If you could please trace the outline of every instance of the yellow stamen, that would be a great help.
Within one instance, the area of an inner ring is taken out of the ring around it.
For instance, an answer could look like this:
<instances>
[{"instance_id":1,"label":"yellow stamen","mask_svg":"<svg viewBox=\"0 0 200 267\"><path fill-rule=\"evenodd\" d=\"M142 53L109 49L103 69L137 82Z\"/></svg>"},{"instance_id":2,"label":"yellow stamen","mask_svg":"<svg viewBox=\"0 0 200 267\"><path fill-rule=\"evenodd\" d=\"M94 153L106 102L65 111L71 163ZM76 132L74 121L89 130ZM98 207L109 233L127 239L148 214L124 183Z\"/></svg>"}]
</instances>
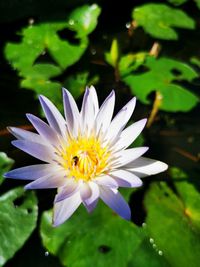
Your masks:
<instances>
[{"instance_id":1,"label":"yellow stamen","mask_svg":"<svg viewBox=\"0 0 200 267\"><path fill-rule=\"evenodd\" d=\"M99 139L92 137L88 137L90 138L80 136L76 139L71 139L68 144L65 148L61 156L62 158L62 163L63 167L67 170L67 177L73 177L78 180L81 179L88 181L104 172L108 164L107 164L110 153L107 147L102 145Z\"/></svg>"}]
</instances>

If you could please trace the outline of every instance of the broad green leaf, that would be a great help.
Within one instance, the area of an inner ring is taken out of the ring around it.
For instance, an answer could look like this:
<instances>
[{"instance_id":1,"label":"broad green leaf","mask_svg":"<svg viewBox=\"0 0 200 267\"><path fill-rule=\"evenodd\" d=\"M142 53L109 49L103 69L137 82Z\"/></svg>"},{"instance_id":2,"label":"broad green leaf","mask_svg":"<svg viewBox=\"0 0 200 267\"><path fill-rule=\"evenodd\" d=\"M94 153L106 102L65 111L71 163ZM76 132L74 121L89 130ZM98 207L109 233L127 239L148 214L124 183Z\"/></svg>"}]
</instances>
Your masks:
<instances>
[{"instance_id":1,"label":"broad green leaf","mask_svg":"<svg viewBox=\"0 0 200 267\"><path fill-rule=\"evenodd\" d=\"M87 35L91 33L95 28L97 24L97 20L100 13L100 8L96 4L90 5L85 5L76 9L70 13L67 21L42 23L36 25L32 25L25 27L22 31L22 40L19 44L9 43L5 46L5 55L7 59L11 64L19 73L22 78L21 87L33 90L38 94L43 94L46 96L51 98L57 105L61 106L61 93L60 95L61 82L57 81L51 81L51 79L63 73L65 69L74 64L79 60L85 51L88 45L88 39ZM74 44L67 39L61 39L60 32L68 29L70 29L77 32L76 37L78 44ZM71 25L72 20L75 22ZM40 60L40 64L36 63ZM49 62L44 64L47 60Z\"/></svg>"},{"instance_id":2,"label":"broad green leaf","mask_svg":"<svg viewBox=\"0 0 200 267\"><path fill-rule=\"evenodd\" d=\"M51 253L58 256L64 266L73 267L86 267L91 266L102 267L106 266L125 267L130 267L134 266L141 267L145 266L145 261L141 258L148 258L152 263L151 267L155 262L155 266L164 267L169 266L165 264L164 259L161 260L157 252L149 244L149 240L144 229L136 226L132 223L122 219L101 203L99 203L97 208L92 214L88 214L83 207L80 207L78 211L66 222L57 228L52 228L52 212L50 211L43 213L40 231L41 233L42 241L46 249ZM160 265L156 263L160 261Z\"/></svg>"},{"instance_id":3,"label":"broad green leaf","mask_svg":"<svg viewBox=\"0 0 200 267\"><path fill-rule=\"evenodd\" d=\"M159 91L162 96L162 101L160 109L173 112L180 111L188 111L194 107L199 101L198 97L188 90L179 84L174 83L176 82L180 82L184 80L191 81L198 76L196 72L188 65L184 63L171 59L167 58L163 58L157 59L153 57L148 57L143 65L146 69L145 73L137 74L132 73L132 74L126 76L122 76L122 80L128 85L129 85L134 95L136 95L142 102L146 104L150 103L148 97L150 93L155 91Z\"/></svg>"},{"instance_id":4,"label":"broad green leaf","mask_svg":"<svg viewBox=\"0 0 200 267\"><path fill-rule=\"evenodd\" d=\"M21 248L29 237L34 229L36 225L37 217L37 200L33 192L26 192L21 188L17 188L9 191L0 197L0 241L1 239L0 246L0 266L3 266L6 261L12 257L13 257L17 250Z\"/></svg>"},{"instance_id":5,"label":"broad green leaf","mask_svg":"<svg viewBox=\"0 0 200 267\"><path fill-rule=\"evenodd\" d=\"M195 267L199 265L200 249L200 231L196 227L196 221L190 216L188 216L187 208L188 199L180 197L178 197L164 182L152 184L145 198L145 205L147 212L147 217L146 222L148 230L152 239L162 252L164 257L168 261L170 266L177 267L189 267L187 266ZM199 203L199 194L191 194L188 192L192 189L184 185L184 190L186 190L185 196L189 194L191 199L189 202L194 201ZM195 211L199 213L199 205L195 207Z\"/></svg>"},{"instance_id":6,"label":"broad green leaf","mask_svg":"<svg viewBox=\"0 0 200 267\"><path fill-rule=\"evenodd\" d=\"M96 28L98 16L100 15L101 9L97 4L94 4L90 6L89 5L85 5L76 9L69 15L67 23L68 23L68 28L74 31L76 31L77 35L75 35L79 38L81 38L86 36L89 34Z\"/></svg>"},{"instance_id":7,"label":"broad green leaf","mask_svg":"<svg viewBox=\"0 0 200 267\"><path fill-rule=\"evenodd\" d=\"M8 157L7 156L4 152L0 152L0 184L2 183L4 178L3 179L3 174L8 171L9 171L9 170L12 166L14 162L15 161Z\"/></svg>"},{"instance_id":8,"label":"broad green leaf","mask_svg":"<svg viewBox=\"0 0 200 267\"><path fill-rule=\"evenodd\" d=\"M115 38L112 42L111 46L110 51L105 53L105 58L108 64L109 64L115 68L115 66L116 68L118 63L119 57L119 48L118 43L116 39Z\"/></svg>"},{"instance_id":9,"label":"broad green leaf","mask_svg":"<svg viewBox=\"0 0 200 267\"><path fill-rule=\"evenodd\" d=\"M146 32L156 38L164 39L169 40L174 40L178 39L178 35L174 28L195 29L195 24L193 19L189 17L186 13L181 10L170 7L164 4L157 4L152 3L137 7L133 10L132 15L133 19L137 22L138 26L142 26Z\"/></svg>"},{"instance_id":10,"label":"broad green leaf","mask_svg":"<svg viewBox=\"0 0 200 267\"><path fill-rule=\"evenodd\" d=\"M59 66L63 68L63 69L68 67L78 61L84 52L87 47L88 43L87 36L80 40L80 44L78 45L71 44L67 39L65 40L60 39L58 32L67 28L67 23L57 23L53 22L51 23L42 23L38 25L30 26L23 29L22 34L23 38L21 43L17 44L8 43L5 48L6 57L10 63L11 62L14 67L20 71L25 71L27 67L31 67L35 61L43 52L48 51L49 53Z\"/></svg>"}]
</instances>

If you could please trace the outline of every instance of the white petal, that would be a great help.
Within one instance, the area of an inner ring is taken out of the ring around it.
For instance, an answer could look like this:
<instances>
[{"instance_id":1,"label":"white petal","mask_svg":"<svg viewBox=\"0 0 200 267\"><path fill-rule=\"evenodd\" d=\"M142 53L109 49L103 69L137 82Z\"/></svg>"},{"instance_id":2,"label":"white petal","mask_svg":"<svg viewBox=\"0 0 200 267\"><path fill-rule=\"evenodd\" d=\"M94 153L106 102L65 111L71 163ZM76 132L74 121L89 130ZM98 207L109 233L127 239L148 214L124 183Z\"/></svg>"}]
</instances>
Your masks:
<instances>
[{"instance_id":1,"label":"white petal","mask_svg":"<svg viewBox=\"0 0 200 267\"><path fill-rule=\"evenodd\" d=\"M29 141L41 144L44 144L46 141L39 135L35 133L28 131L26 131L26 130L14 127L8 127L9 132L14 135L17 139L20 139Z\"/></svg>"},{"instance_id":2,"label":"white petal","mask_svg":"<svg viewBox=\"0 0 200 267\"><path fill-rule=\"evenodd\" d=\"M90 86L89 90L91 91L93 102L94 113L95 115L96 116L99 110L99 106L97 94L95 89L94 86Z\"/></svg>"},{"instance_id":3,"label":"white petal","mask_svg":"<svg viewBox=\"0 0 200 267\"><path fill-rule=\"evenodd\" d=\"M94 180L97 184L105 186L112 188L118 188L118 183L114 180L116 179L114 179L108 175L104 175L99 177Z\"/></svg>"},{"instance_id":4,"label":"white petal","mask_svg":"<svg viewBox=\"0 0 200 267\"><path fill-rule=\"evenodd\" d=\"M142 185L142 181L137 176L130 172L125 170L115 170L108 174L115 179L118 184L118 186L125 187L140 187Z\"/></svg>"},{"instance_id":5,"label":"white petal","mask_svg":"<svg viewBox=\"0 0 200 267\"><path fill-rule=\"evenodd\" d=\"M55 106L49 99L44 96L40 95L39 99L46 117L49 124L56 132L64 137L65 137L66 127L66 123L63 117Z\"/></svg>"},{"instance_id":6,"label":"white petal","mask_svg":"<svg viewBox=\"0 0 200 267\"><path fill-rule=\"evenodd\" d=\"M80 122L80 116L78 108L74 99L70 92L67 89L63 88L63 94L64 108L65 116L67 124L68 127L71 134L75 136L79 135L78 134Z\"/></svg>"},{"instance_id":7,"label":"white petal","mask_svg":"<svg viewBox=\"0 0 200 267\"><path fill-rule=\"evenodd\" d=\"M95 89L93 88L95 87L89 87L91 88L86 88L84 96L83 101L81 112L82 131L83 133L86 129L90 132L91 129L93 128L95 119L98 109L98 101Z\"/></svg>"},{"instance_id":8,"label":"white petal","mask_svg":"<svg viewBox=\"0 0 200 267\"><path fill-rule=\"evenodd\" d=\"M127 220L130 220L131 214L130 209L128 205L123 198L120 193L116 190L107 188L108 187L101 187L100 190L100 198L112 209L123 218Z\"/></svg>"},{"instance_id":9,"label":"white petal","mask_svg":"<svg viewBox=\"0 0 200 267\"><path fill-rule=\"evenodd\" d=\"M95 124L96 122L96 133L97 133L101 130L103 134L105 132L110 124L113 115L115 100L115 93L113 90L108 97L105 100L101 106L99 111L96 117Z\"/></svg>"},{"instance_id":10,"label":"white petal","mask_svg":"<svg viewBox=\"0 0 200 267\"><path fill-rule=\"evenodd\" d=\"M61 224L69 218L79 206L81 204L81 200L79 192L76 193L70 197L65 199L65 200L58 202L54 204L53 215L53 225L56 226L57 226Z\"/></svg>"},{"instance_id":11,"label":"white petal","mask_svg":"<svg viewBox=\"0 0 200 267\"><path fill-rule=\"evenodd\" d=\"M112 140L116 137L118 137L118 135L124 128L131 116L134 110L136 102L136 98L135 97L129 101L118 113L114 118L111 123L108 129L107 128L106 139L108 140Z\"/></svg>"},{"instance_id":12,"label":"white petal","mask_svg":"<svg viewBox=\"0 0 200 267\"><path fill-rule=\"evenodd\" d=\"M74 179L70 179L65 177L65 186L62 187L58 192L58 193L55 198L54 202L58 202L70 197L71 196L76 192L79 190L79 183L77 183Z\"/></svg>"},{"instance_id":13,"label":"white petal","mask_svg":"<svg viewBox=\"0 0 200 267\"><path fill-rule=\"evenodd\" d=\"M15 169L8 172L3 175L7 178L19 179L28 180L34 180L42 177L54 172L59 171L60 167L61 166L50 164L40 164L36 165L32 165Z\"/></svg>"},{"instance_id":14,"label":"white petal","mask_svg":"<svg viewBox=\"0 0 200 267\"><path fill-rule=\"evenodd\" d=\"M168 167L168 165L163 162L152 159L141 157L123 167L125 168L132 172L136 173L139 177L143 177L156 174L165 171Z\"/></svg>"},{"instance_id":15,"label":"white petal","mask_svg":"<svg viewBox=\"0 0 200 267\"><path fill-rule=\"evenodd\" d=\"M131 162L138 158L145 153L148 149L148 147L138 147L136 148L132 148L124 150L121 151L115 154L116 160L116 164L114 161L112 165L112 166L116 168L120 167L129 163L130 162Z\"/></svg>"},{"instance_id":16,"label":"white petal","mask_svg":"<svg viewBox=\"0 0 200 267\"><path fill-rule=\"evenodd\" d=\"M122 131L116 144L116 148L119 149L124 149L126 148L135 141L135 140L142 131L146 123L147 119L143 119L139 121L134 123Z\"/></svg>"},{"instance_id":17,"label":"white petal","mask_svg":"<svg viewBox=\"0 0 200 267\"><path fill-rule=\"evenodd\" d=\"M65 183L65 179L67 179L63 176L65 175L64 171L60 172L59 172L51 174L51 173L30 183L25 186L25 189L40 189L53 188L57 188L63 186Z\"/></svg>"},{"instance_id":18,"label":"white petal","mask_svg":"<svg viewBox=\"0 0 200 267\"><path fill-rule=\"evenodd\" d=\"M51 148L45 145L40 144L32 142L25 140L15 140L11 142L14 146L31 155L34 157L46 162L52 162L55 157L55 156Z\"/></svg>"},{"instance_id":19,"label":"white petal","mask_svg":"<svg viewBox=\"0 0 200 267\"><path fill-rule=\"evenodd\" d=\"M54 128L48 127L50 126L43 121L35 116L31 114L27 114L27 116L29 120L37 131L43 138L49 142L54 145L58 145L59 143L58 135L57 134L53 129Z\"/></svg>"}]
</instances>

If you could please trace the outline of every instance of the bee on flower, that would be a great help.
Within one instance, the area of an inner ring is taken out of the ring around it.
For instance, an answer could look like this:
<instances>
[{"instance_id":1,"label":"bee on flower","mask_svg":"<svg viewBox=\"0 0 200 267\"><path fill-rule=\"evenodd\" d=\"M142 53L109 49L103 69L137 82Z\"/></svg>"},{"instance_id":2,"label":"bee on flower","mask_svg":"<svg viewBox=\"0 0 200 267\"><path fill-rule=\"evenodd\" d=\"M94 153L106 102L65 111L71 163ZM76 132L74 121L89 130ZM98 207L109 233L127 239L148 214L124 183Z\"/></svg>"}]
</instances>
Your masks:
<instances>
[{"instance_id":1,"label":"bee on flower","mask_svg":"<svg viewBox=\"0 0 200 267\"><path fill-rule=\"evenodd\" d=\"M8 127L9 131L18 139L11 142L13 145L36 158L39 159L45 163L14 169L4 175L7 178L34 180L25 186L25 189L57 188L57 194L54 201L53 225L58 226L67 220L75 211L82 202L88 212L92 212L100 198L112 209L123 218L129 220L131 215L130 208L118 191L118 187L138 187L142 185L141 178L167 170L167 165L163 162L143 157L141 156L149 149L145 147L128 148L141 132L146 124L146 119L140 120L125 128L134 110L136 102L135 98L131 99L117 114L113 119L112 119L115 102L115 94L113 90L100 107L99 106L98 99L95 88L91 86L90 88L86 88L83 99L82 107L80 112L72 96L68 90L63 89L63 96L65 119L51 101L44 96L40 96L40 102L47 120L48 124L39 118L27 113L27 117L38 133L35 133L14 127Z\"/></svg>"}]
</instances>

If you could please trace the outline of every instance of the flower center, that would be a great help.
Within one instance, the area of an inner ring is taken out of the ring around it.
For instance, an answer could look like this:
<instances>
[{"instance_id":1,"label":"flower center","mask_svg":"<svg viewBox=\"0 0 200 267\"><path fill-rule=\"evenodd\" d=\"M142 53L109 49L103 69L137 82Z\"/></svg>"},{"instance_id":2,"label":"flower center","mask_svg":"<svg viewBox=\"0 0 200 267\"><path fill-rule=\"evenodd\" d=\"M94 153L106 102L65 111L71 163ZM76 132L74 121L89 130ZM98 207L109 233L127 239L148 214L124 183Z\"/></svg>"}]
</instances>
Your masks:
<instances>
[{"instance_id":1,"label":"flower center","mask_svg":"<svg viewBox=\"0 0 200 267\"><path fill-rule=\"evenodd\" d=\"M78 137L77 139L73 139L69 141L69 143L65 149L64 153L62 154L63 162L62 164L67 171L67 177L73 177L76 179L82 179L87 181L93 178L102 173L106 170L108 159L110 154L107 148L102 146L101 142L97 139L92 137L88 138Z\"/></svg>"}]
</instances>

